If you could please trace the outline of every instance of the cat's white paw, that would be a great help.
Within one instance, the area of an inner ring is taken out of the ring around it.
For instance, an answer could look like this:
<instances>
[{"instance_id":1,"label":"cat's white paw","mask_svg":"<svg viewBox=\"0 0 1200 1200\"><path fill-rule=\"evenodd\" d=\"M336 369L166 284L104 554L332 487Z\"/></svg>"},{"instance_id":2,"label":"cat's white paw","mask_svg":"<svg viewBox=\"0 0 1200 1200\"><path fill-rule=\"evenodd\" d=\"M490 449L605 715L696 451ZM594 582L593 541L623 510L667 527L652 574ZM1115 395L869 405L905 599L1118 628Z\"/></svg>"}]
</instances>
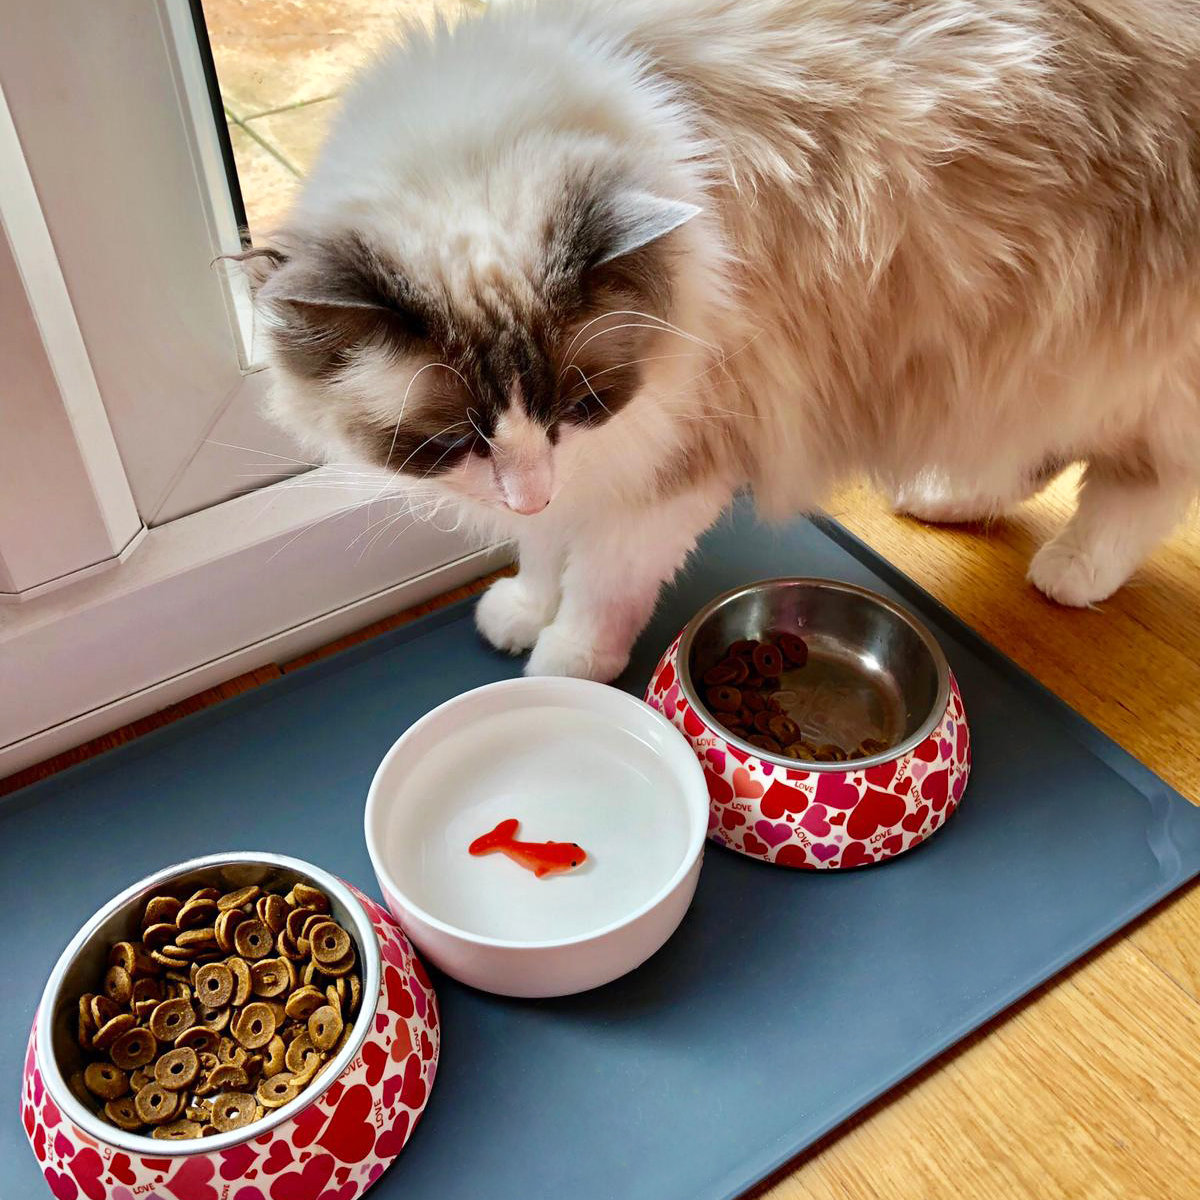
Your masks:
<instances>
[{"instance_id":1,"label":"cat's white paw","mask_svg":"<svg viewBox=\"0 0 1200 1200\"><path fill-rule=\"evenodd\" d=\"M1063 606L1089 607L1110 597L1125 581L1125 573L1115 564L1107 563L1077 546L1055 539L1042 546L1031 561L1026 578L1045 595Z\"/></svg>"},{"instance_id":2,"label":"cat's white paw","mask_svg":"<svg viewBox=\"0 0 1200 1200\"><path fill-rule=\"evenodd\" d=\"M531 592L518 576L503 578L492 584L477 605L475 615L476 626L485 639L497 649L513 654L523 653L533 647L542 631L554 618L556 606L554 599Z\"/></svg>"},{"instance_id":3,"label":"cat's white paw","mask_svg":"<svg viewBox=\"0 0 1200 1200\"><path fill-rule=\"evenodd\" d=\"M628 653L616 654L602 650L590 641L576 637L551 625L540 633L524 673L530 676L564 676L588 679L608 683L621 674L628 662Z\"/></svg>"},{"instance_id":4,"label":"cat's white paw","mask_svg":"<svg viewBox=\"0 0 1200 1200\"><path fill-rule=\"evenodd\" d=\"M932 524L975 523L994 519L1003 514L1007 506L995 497L958 492L940 484L920 482L899 488L892 497L893 509L899 514Z\"/></svg>"}]
</instances>

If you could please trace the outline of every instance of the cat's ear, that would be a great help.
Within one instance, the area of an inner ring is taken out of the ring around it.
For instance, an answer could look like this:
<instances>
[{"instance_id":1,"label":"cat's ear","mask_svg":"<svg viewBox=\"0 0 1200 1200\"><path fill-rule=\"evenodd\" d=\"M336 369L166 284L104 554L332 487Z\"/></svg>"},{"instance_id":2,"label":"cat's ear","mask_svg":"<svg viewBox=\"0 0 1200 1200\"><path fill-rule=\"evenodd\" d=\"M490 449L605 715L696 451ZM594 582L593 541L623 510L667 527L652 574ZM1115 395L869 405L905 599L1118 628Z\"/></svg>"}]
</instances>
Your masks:
<instances>
[{"instance_id":1,"label":"cat's ear","mask_svg":"<svg viewBox=\"0 0 1200 1200\"><path fill-rule=\"evenodd\" d=\"M701 212L701 208L687 202L662 198L643 191L627 190L618 193L612 200L607 213L608 221L604 239L593 265L600 266L645 247L688 222Z\"/></svg>"},{"instance_id":2,"label":"cat's ear","mask_svg":"<svg viewBox=\"0 0 1200 1200\"><path fill-rule=\"evenodd\" d=\"M387 306L381 296L371 286L369 281L352 276L325 273L317 267L298 263L292 263L277 270L258 289L257 298L260 303L277 305L284 304L323 309L385 310Z\"/></svg>"}]
</instances>

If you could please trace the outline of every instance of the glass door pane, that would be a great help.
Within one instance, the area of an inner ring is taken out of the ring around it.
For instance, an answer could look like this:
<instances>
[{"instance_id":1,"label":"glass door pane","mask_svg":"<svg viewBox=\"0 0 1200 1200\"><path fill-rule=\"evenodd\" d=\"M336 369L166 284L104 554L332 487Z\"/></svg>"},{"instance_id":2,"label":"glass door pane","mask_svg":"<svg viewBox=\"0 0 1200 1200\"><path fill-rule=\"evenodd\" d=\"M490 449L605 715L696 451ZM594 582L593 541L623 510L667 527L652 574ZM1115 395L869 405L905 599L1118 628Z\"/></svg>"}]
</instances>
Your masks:
<instances>
[{"instance_id":1,"label":"glass door pane","mask_svg":"<svg viewBox=\"0 0 1200 1200\"><path fill-rule=\"evenodd\" d=\"M417 21L429 24L438 18L453 23L483 8L480 0L201 0L250 236L268 233L279 221L322 140L343 86L378 46L401 35L405 24Z\"/></svg>"}]
</instances>

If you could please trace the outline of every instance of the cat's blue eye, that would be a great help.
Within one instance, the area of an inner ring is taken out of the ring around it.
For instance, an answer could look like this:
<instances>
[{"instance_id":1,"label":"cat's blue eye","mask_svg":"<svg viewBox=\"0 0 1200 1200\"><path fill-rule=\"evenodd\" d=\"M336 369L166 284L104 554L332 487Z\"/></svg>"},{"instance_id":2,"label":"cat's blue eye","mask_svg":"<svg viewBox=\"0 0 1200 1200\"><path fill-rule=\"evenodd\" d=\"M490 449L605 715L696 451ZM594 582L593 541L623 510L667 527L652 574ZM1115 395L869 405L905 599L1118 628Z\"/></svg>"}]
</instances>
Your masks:
<instances>
[{"instance_id":1,"label":"cat's blue eye","mask_svg":"<svg viewBox=\"0 0 1200 1200\"><path fill-rule=\"evenodd\" d=\"M467 449L475 439L474 433L444 432L426 440L424 449L447 455L459 450Z\"/></svg>"},{"instance_id":2,"label":"cat's blue eye","mask_svg":"<svg viewBox=\"0 0 1200 1200\"><path fill-rule=\"evenodd\" d=\"M603 418L607 413L602 396L590 393L582 397L575 398L566 405L562 414L562 419L568 423L579 425L593 423Z\"/></svg>"}]
</instances>

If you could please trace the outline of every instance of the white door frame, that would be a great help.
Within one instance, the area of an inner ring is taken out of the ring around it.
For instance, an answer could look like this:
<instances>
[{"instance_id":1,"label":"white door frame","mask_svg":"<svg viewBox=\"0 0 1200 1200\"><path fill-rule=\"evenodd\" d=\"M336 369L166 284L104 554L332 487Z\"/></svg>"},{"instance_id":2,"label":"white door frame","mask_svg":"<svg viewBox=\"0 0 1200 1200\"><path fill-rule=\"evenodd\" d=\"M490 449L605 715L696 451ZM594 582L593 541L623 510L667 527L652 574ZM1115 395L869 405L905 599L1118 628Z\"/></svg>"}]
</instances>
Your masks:
<instances>
[{"instance_id":1,"label":"white door frame","mask_svg":"<svg viewBox=\"0 0 1200 1200\"><path fill-rule=\"evenodd\" d=\"M245 496L246 452L217 446L223 426L253 421L268 376L256 368L247 295L236 279L210 266L215 255L240 246L189 0L42 0L6 5L0 47L0 307L4 376L0 383L0 592L13 602L0 605L0 777L252 667L310 649L363 624L477 577L507 559L504 549L477 549L455 532L424 523L384 525L381 505L352 508L344 485L320 470ZM294 469L265 429L251 449Z\"/></svg>"}]
</instances>

